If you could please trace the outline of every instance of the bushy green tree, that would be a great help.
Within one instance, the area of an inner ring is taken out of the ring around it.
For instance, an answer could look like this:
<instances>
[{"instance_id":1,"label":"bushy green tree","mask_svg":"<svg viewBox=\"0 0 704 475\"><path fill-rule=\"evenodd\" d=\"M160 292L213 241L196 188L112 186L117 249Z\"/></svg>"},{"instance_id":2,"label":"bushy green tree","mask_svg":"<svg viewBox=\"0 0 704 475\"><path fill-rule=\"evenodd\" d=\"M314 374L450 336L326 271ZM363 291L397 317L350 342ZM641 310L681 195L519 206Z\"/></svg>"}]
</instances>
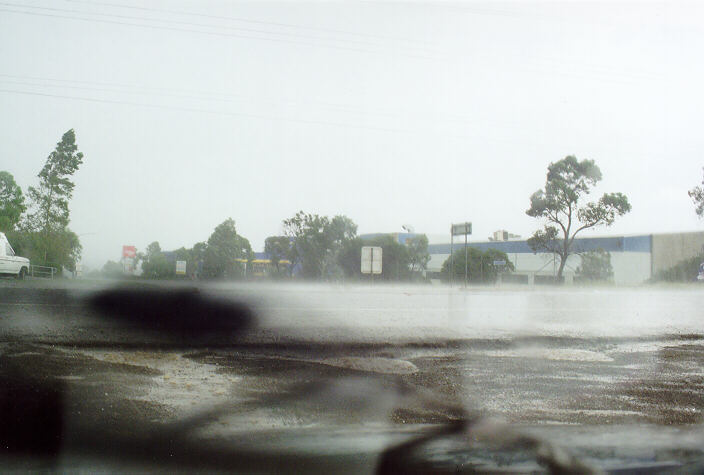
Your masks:
<instances>
[{"instance_id":1,"label":"bushy green tree","mask_svg":"<svg viewBox=\"0 0 704 475\"><path fill-rule=\"evenodd\" d=\"M427 269L427 266L430 260L430 255L428 249L428 239L426 235L420 235L406 240L406 245L408 249L409 261L412 272L421 272Z\"/></svg>"},{"instance_id":2,"label":"bushy green tree","mask_svg":"<svg viewBox=\"0 0 704 475\"><path fill-rule=\"evenodd\" d=\"M76 263L80 260L82 248L78 236L72 231L65 227L64 229L52 232L51 239L44 242L46 255L53 259L48 263L56 264L60 267L64 267L71 271L75 271Z\"/></svg>"},{"instance_id":3,"label":"bushy green tree","mask_svg":"<svg viewBox=\"0 0 704 475\"><path fill-rule=\"evenodd\" d=\"M294 243L292 251L292 265L301 265L301 275L306 278L322 278L324 269L325 257L332 244L329 235L325 233L325 229L329 224L329 218L300 211L293 217L283 221L284 230L287 236L291 237Z\"/></svg>"},{"instance_id":4,"label":"bushy green tree","mask_svg":"<svg viewBox=\"0 0 704 475\"><path fill-rule=\"evenodd\" d=\"M704 187L700 186L696 186L691 190L688 193L690 197L693 201L695 205L695 211L699 217L704 217ZM702 181L702 185L704 185L704 178Z\"/></svg>"},{"instance_id":5,"label":"bushy green tree","mask_svg":"<svg viewBox=\"0 0 704 475\"><path fill-rule=\"evenodd\" d=\"M474 247L466 247L468 281L471 283L488 283L495 282L499 273L513 271L514 267L505 253L499 250L491 248L484 251ZM453 252L453 258L448 257L442 266L441 271L442 278L447 281L451 279L450 270L452 268L455 281L463 281L465 274L465 248ZM498 266L494 265L494 261L505 261L505 266Z\"/></svg>"},{"instance_id":6,"label":"bushy green tree","mask_svg":"<svg viewBox=\"0 0 704 475\"><path fill-rule=\"evenodd\" d=\"M617 216L622 216L630 211L631 207L626 196L620 193L606 193L597 201L583 203L582 200L602 178L601 171L593 160L578 160L572 155L549 165L544 189L536 191L530 198L531 206L526 212L529 216L546 220L543 230L537 230L527 242L534 252L547 252L556 254L561 258L556 279L561 280L568 257L573 253L572 244L577 234L583 230L599 226L611 226Z\"/></svg>"},{"instance_id":7,"label":"bushy green tree","mask_svg":"<svg viewBox=\"0 0 704 475\"><path fill-rule=\"evenodd\" d=\"M283 221L285 234L292 239L293 244L290 250L290 259L292 266L301 265L301 275L306 278L317 279L335 277L343 271L338 266L339 256L346 243L355 238L357 229L356 224L346 216L336 216L331 219L326 216L321 216L300 211L290 218Z\"/></svg>"},{"instance_id":8,"label":"bushy green tree","mask_svg":"<svg viewBox=\"0 0 704 475\"><path fill-rule=\"evenodd\" d=\"M613 268L611 262L611 257L610 253L600 248L593 251L585 252L580 254L581 264L576 271L576 275L579 280L596 282L601 281L610 281L613 277Z\"/></svg>"},{"instance_id":9,"label":"bushy green tree","mask_svg":"<svg viewBox=\"0 0 704 475\"><path fill-rule=\"evenodd\" d=\"M699 255L681 260L671 267L667 269L658 272L649 280L652 282L658 282L662 281L667 282L689 282L696 281L699 273L699 268L702 263L704 263L704 253L700 253Z\"/></svg>"},{"instance_id":10,"label":"bushy green tree","mask_svg":"<svg viewBox=\"0 0 704 475\"><path fill-rule=\"evenodd\" d=\"M144 253L139 256L142 263L142 275L144 278L157 279L167 279L175 276L175 264L169 261L163 253L158 242L154 241L148 245Z\"/></svg>"},{"instance_id":11,"label":"bushy green tree","mask_svg":"<svg viewBox=\"0 0 704 475\"><path fill-rule=\"evenodd\" d=\"M24 230L17 230L7 233L9 239L18 255L29 258L32 265L44 265L54 267L61 273L63 267L74 272L76 263L80 258L82 248L78 236L67 228L51 231L50 239L46 239L46 235L40 231Z\"/></svg>"},{"instance_id":12,"label":"bushy green tree","mask_svg":"<svg viewBox=\"0 0 704 475\"><path fill-rule=\"evenodd\" d=\"M24 196L21 189L16 183L13 176L8 172L4 171L0 171L0 232L8 232L14 230L26 209Z\"/></svg>"},{"instance_id":13,"label":"bushy green tree","mask_svg":"<svg viewBox=\"0 0 704 475\"><path fill-rule=\"evenodd\" d=\"M234 279L244 277L245 267L242 263L235 259L251 260L253 255L250 243L247 239L237 234L234 220L229 218L217 226L207 241L207 247L205 251L203 271L205 277Z\"/></svg>"},{"instance_id":14,"label":"bushy green tree","mask_svg":"<svg viewBox=\"0 0 704 475\"><path fill-rule=\"evenodd\" d=\"M408 247L399 243L393 235L385 234L366 241L365 245L382 247L382 268L381 279L388 281L403 281L410 280L413 276L410 266L411 262Z\"/></svg>"},{"instance_id":15,"label":"bushy green tree","mask_svg":"<svg viewBox=\"0 0 704 475\"><path fill-rule=\"evenodd\" d=\"M367 244L359 236L344 243L338 257L338 262L344 273L347 278L359 279L361 276L361 248Z\"/></svg>"},{"instance_id":16,"label":"bushy green tree","mask_svg":"<svg viewBox=\"0 0 704 475\"><path fill-rule=\"evenodd\" d=\"M123 267L120 263L109 260L104 264L101 270L100 274L104 277L111 278L120 278L124 277Z\"/></svg>"},{"instance_id":17,"label":"bushy green tree","mask_svg":"<svg viewBox=\"0 0 704 475\"><path fill-rule=\"evenodd\" d=\"M356 238L345 243L339 257L339 263L344 272L346 277L359 279L368 277L361 275L361 247L366 246L382 247L382 274L373 278L388 281L401 281L410 280L417 277L417 272L413 268L410 246L400 244L392 234L383 234L369 239Z\"/></svg>"}]
</instances>

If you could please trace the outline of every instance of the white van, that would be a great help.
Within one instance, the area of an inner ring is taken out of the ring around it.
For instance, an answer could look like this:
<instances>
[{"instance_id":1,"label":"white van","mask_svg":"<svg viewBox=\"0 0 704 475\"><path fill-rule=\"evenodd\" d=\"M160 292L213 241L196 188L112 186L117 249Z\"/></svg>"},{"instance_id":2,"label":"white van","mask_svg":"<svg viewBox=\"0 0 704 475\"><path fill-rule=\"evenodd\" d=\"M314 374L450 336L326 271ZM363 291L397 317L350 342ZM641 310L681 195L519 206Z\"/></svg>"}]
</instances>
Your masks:
<instances>
[{"instance_id":1,"label":"white van","mask_svg":"<svg viewBox=\"0 0 704 475\"><path fill-rule=\"evenodd\" d=\"M27 258L16 256L12 247L6 237L5 234L0 232L0 274L5 275L12 275L17 276L18 279L24 279L28 272L30 267L30 262Z\"/></svg>"}]
</instances>

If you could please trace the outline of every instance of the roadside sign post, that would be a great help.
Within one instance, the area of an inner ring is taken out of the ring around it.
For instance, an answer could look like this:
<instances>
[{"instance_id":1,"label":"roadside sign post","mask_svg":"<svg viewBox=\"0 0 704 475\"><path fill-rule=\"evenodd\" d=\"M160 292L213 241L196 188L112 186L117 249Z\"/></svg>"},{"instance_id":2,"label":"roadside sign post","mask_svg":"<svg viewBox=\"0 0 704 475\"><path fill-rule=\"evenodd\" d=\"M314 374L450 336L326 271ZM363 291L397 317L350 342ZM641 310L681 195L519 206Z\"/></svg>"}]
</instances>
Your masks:
<instances>
[{"instance_id":1,"label":"roadside sign post","mask_svg":"<svg viewBox=\"0 0 704 475\"><path fill-rule=\"evenodd\" d=\"M375 246L363 246L361 249L361 274L371 274L371 278L373 283L373 275L382 273L382 248Z\"/></svg>"},{"instance_id":2,"label":"roadside sign post","mask_svg":"<svg viewBox=\"0 0 704 475\"><path fill-rule=\"evenodd\" d=\"M180 261L176 261L176 265L175 272L176 275L186 275L187 263L187 261L183 261L179 260Z\"/></svg>"},{"instance_id":3,"label":"roadside sign post","mask_svg":"<svg viewBox=\"0 0 704 475\"><path fill-rule=\"evenodd\" d=\"M136 247L131 245L123 245L122 250L122 256L123 274L133 274L135 269L134 270L134 265L136 257Z\"/></svg>"},{"instance_id":4,"label":"roadside sign post","mask_svg":"<svg viewBox=\"0 0 704 475\"><path fill-rule=\"evenodd\" d=\"M453 229L451 226L451 232L450 261L450 285L451 289L453 287L454 275L454 236Z\"/></svg>"},{"instance_id":5,"label":"roadside sign post","mask_svg":"<svg viewBox=\"0 0 704 475\"><path fill-rule=\"evenodd\" d=\"M450 279L451 286L453 285L454 277L454 235L464 235L465 239L465 269L464 286L467 287L468 277L468 257L467 253L468 235L472 234L472 222L464 222L466 223L452 224L451 227L451 246L450 250L451 254Z\"/></svg>"},{"instance_id":6,"label":"roadside sign post","mask_svg":"<svg viewBox=\"0 0 704 475\"><path fill-rule=\"evenodd\" d=\"M464 288L467 288L468 267L468 263L467 242L467 234L464 235L465 239L465 243L464 247L465 255L465 269L464 284Z\"/></svg>"}]
</instances>

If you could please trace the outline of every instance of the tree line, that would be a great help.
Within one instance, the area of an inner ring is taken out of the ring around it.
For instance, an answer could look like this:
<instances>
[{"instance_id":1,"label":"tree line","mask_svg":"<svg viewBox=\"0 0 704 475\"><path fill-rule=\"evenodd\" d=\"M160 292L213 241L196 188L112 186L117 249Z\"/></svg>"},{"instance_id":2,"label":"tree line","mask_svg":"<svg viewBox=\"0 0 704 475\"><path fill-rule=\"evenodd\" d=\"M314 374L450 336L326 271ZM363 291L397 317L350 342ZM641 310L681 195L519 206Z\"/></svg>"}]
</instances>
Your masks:
<instances>
[{"instance_id":1,"label":"tree line","mask_svg":"<svg viewBox=\"0 0 704 475\"><path fill-rule=\"evenodd\" d=\"M405 281L421 279L430 258L427 237L423 235L408 238L404 244L399 243L392 235L380 235L364 240L357 235L357 225L348 216L338 215L331 217L300 211L282 222L284 234L265 238L265 252L270 260L268 276L277 279L297 278L332 281L363 279L360 268L362 246L380 246L383 250L383 272L379 279ZM248 277L247 269L255 258L248 240L237 233L235 221L229 218L215 228L207 241L197 243L190 249L183 247L167 254L162 250L158 242L151 243L144 251L137 254L137 260L141 265L143 277L158 279L175 278L175 260L187 261L187 277L191 278L236 280ZM103 268L103 274L117 276L122 274L122 264L109 260Z\"/></svg>"},{"instance_id":2,"label":"tree line","mask_svg":"<svg viewBox=\"0 0 704 475\"><path fill-rule=\"evenodd\" d=\"M348 216L338 215L331 217L300 211L283 222L283 235L267 237L264 250L270 257L273 268L271 275L278 277L291 277L294 273L304 278L331 280L360 278L360 255L363 244L383 247L383 280L413 280L426 270L429 259L427 236L419 235L401 244L390 235L379 235L363 241L357 234L357 226ZM0 170L0 231L7 234L17 253L29 257L32 263L74 270L82 250L79 238L69 227L70 217L69 205L75 186L72 178L83 162L83 154L77 150L75 131L71 129L63 135L37 175L37 184L29 187L26 197L10 172ZM612 225L618 217L630 212L631 206L626 196L621 193L604 193L598 200L588 201L587 197L602 177L601 171L593 160L580 160L571 155L549 164L544 187L530 195L530 206L525 214L545 222L527 241L534 252L552 253L560 260L556 278L561 279L569 256L580 251L573 246L576 236L586 229ZM172 257L189 262L188 274L211 278L238 278L244 276L246 265L254 256L249 241L238 234L233 220L229 218L215 228L208 241L198 242L190 250L183 247L173 252ZM145 276L159 278L168 277L176 271L156 241L138 256ZM704 187L697 186L688 191L699 217L704 217ZM483 277L484 259L491 259L475 250L467 256L471 268L479 261L479 274ZM587 268L605 267L605 256L594 255ZM104 270L109 273L116 271L117 262L108 262ZM443 264L442 275L447 275L452 258ZM463 249L454 261L464 264ZM600 273L608 275L608 268Z\"/></svg>"},{"instance_id":3,"label":"tree line","mask_svg":"<svg viewBox=\"0 0 704 475\"><path fill-rule=\"evenodd\" d=\"M253 259L253 252L249 241L237 233L235 222L232 218L228 218L216 227L207 241L198 242L190 248L182 247L168 253L162 250L158 241L151 242L143 252L137 253L134 265L141 264L142 277L153 279L167 279L176 277L175 261L186 261L186 276L190 278L219 279L237 279L245 277L245 265ZM102 271L105 275L115 277L123 275L123 269L122 264L109 260L103 267Z\"/></svg>"},{"instance_id":4,"label":"tree line","mask_svg":"<svg viewBox=\"0 0 704 475\"><path fill-rule=\"evenodd\" d=\"M5 233L18 254L29 258L33 265L55 266L61 272L63 267L73 272L81 255L82 247L78 236L68 227L70 220L69 204L75 187L72 177L83 162L83 154L77 150L75 131L71 129L65 133L47 158L44 165L37 175L38 181L35 186L30 186L26 197L10 172L0 170L0 231Z\"/></svg>"},{"instance_id":5,"label":"tree line","mask_svg":"<svg viewBox=\"0 0 704 475\"><path fill-rule=\"evenodd\" d=\"M288 270L289 274L297 270L301 277L312 279L336 280L349 279L357 280L363 278L361 271L361 247L366 246L378 246L382 248L382 273L379 279L404 281L420 279L429 262L428 241L426 235L410 236L403 245L390 234L382 234L365 239L357 236L357 224L345 215L330 217L300 211L292 217L283 221L284 235L268 237L265 243L265 251L272 257L272 261L289 260Z\"/></svg>"}]
</instances>

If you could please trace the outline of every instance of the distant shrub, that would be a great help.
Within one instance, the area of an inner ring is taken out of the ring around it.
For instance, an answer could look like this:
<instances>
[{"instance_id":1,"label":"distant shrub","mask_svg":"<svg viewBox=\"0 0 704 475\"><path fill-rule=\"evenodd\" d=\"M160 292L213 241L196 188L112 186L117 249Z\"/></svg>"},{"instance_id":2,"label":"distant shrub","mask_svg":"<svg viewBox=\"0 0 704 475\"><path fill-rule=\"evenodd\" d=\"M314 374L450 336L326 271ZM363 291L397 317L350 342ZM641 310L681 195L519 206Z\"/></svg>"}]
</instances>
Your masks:
<instances>
[{"instance_id":1,"label":"distant shrub","mask_svg":"<svg viewBox=\"0 0 704 475\"><path fill-rule=\"evenodd\" d=\"M681 261L672 267L657 273L649 280L652 282L688 282L696 280L699 271L699 267L702 262L704 262L704 253L701 253L694 257Z\"/></svg>"},{"instance_id":2,"label":"distant shrub","mask_svg":"<svg viewBox=\"0 0 704 475\"><path fill-rule=\"evenodd\" d=\"M611 262L611 257L610 253L601 248L592 251L586 252L580 254L581 260L581 265L576 270L575 280L583 282L607 282L613 280L613 268Z\"/></svg>"}]
</instances>

